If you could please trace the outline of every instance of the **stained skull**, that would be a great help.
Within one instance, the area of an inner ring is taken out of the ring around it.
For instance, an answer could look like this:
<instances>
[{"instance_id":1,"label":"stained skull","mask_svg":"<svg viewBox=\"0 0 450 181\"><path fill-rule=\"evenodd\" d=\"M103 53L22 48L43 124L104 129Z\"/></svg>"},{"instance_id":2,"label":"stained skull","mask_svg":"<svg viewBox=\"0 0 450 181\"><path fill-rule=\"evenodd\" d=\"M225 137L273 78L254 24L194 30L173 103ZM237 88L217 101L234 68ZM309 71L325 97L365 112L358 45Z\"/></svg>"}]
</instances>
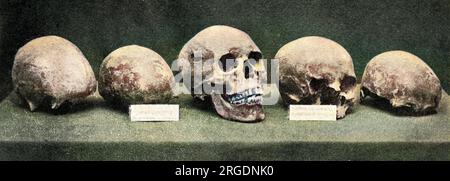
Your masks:
<instances>
[{"instance_id":1,"label":"stained skull","mask_svg":"<svg viewBox=\"0 0 450 181\"><path fill-rule=\"evenodd\" d=\"M170 68L162 57L157 53L145 47L134 45L130 45L119 48L108 55L104 60L101 65L99 73L99 89L100 93L106 100L124 108L131 104L158 103L165 103L172 97L171 84L173 80L173 75Z\"/></svg>"},{"instance_id":2,"label":"stained skull","mask_svg":"<svg viewBox=\"0 0 450 181\"><path fill-rule=\"evenodd\" d=\"M186 86L190 87L192 96L203 104L208 104L212 103L217 113L224 118L237 121L248 122L253 122L263 120L265 116L262 106L262 83L265 79L265 69L262 60L262 56L261 52L249 35L242 31L228 26L216 25L207 28L198 33L184 45L178 57L180 61L185 60L185 65L182 65L182 71L183 77L190 77L190 81L183 80Z\"/></svg>"},{"instance_id":3,"label":"stained skull","mask_svg":"<svg viewBox=\"0 0 450 181\"><path fill-rule=\"evenodd\" d=\"M19 49L16 55L12 71L12 77L14 88L18 95L26 101L31 111L39 107L56 109L66 102L69 102L86 97L95 92L97 84L92 68L80 50L71 42L63 38L56 36L45 36L32 40Z\"/></svg>"},{"instance_id":4,"label":"stained skull","mask_svg":"<svg viewBox=\"0 0 450 181\"><path fill-rule=\"evenodd\" d=\"M418 57L410 53L403 51L389 51L375 56L366 66L362 79L362 88L363 98L368 96L372 97L387 100L394 109L399 113L403 114L428 113L436 111L440 101L441 95L441 87L439 79L430 67Z\"/></svg>"},{"instance_id":5,"label":"stained skull","mask_svg":"<svg viewBox=\"0 0 450 181\"><path fill-rule=\"evenodd\" d=\"M280 61L279 72L280 79L279 88L281 97L286 105L293 104L311 104L336 105L337 109L336 118L343 118L348 110L357 102L359 91L356 85L356 78L351 56L341 45L329 39L315 36L311 36L295 40L283 46L274 57Z\"/></svg>"}]
</instances>

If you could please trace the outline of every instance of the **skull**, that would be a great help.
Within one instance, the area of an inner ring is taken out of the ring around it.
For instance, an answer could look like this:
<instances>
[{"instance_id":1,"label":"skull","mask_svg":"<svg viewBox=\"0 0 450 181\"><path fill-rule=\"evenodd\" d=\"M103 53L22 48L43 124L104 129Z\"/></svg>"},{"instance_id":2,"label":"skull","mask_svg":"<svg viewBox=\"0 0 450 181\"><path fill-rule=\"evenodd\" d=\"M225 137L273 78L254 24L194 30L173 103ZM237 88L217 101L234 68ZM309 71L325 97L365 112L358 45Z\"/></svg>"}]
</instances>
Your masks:
<instances>
[{"instance_id":1,"label":"skull","mask_svg":"<svg viewBox=\"0 0 450 181\"><path fill-rule=\"evenodd\" d=\"M389 51L375 56L366 66L362 79L362 91L363 97L368 96L375 98L380 98L388 101L394 110L402 114L415 114L428 113L436 110L439 104L442 89L438 78L431 68L418 57L410 53L403 51Z\"/></svg>"},{"instance_id":2,"label":"skull","mask_svg":"<svg viewBox=\"0 0 450 181\"><path fill-rule=\"evenodd\" d=\"M56 36L46 36L32 40L19 49L16 55L12 71L12 78L15 90L20 97L27 102L30 109L32 111L39 107L55 109L59 107L65 102L69 102L86 97L95 92L97 84L92 68L80 50L71 42L63 38Z\"/></svg>"},{"instance_id":3,"label":"skull","mask_svg":"<svg viewBox=\"0 0 450 181\"><path fill-rule=\"evenodd\" d=\"M173 75L170 68L162 57L157 53L145 47L134 45L130 45L118 49L109 54L102 63L99 73L99 86L100 94L108 101L123 107L126 108L129 104L146 103L161 103L166 102L171 98L172 94L170 85L173 80Z\"/></svg>"},{"instance_id":4,"label":"skull","mask_svg":"<svg viewBox=\"0 0 450 181\"><path fill-rule=\"evenodd\" d=\"M265 69L261 59L262 55L260 50L248 35L242 31L228 26L216 25L207 28L198 33L184 45L178 57L180 61L185 60L185 65L181 67L182 71L183 77L190 77L191 81L183 81L191 90L192 96L201 103L212 103L217 113L223 118L243 122L253 122L263 120L265 116L262 106L262 83L265 79ZM196 69L197 65L202 65L200 70ZM202 80L194 80L199 76ZM206 89L211 86L211 89Z\"/></svg>"},{"instance_id":5,"label":"skull","mask_svg":"<svg viewBox=\"0 0 450 181\"><path fill-rule=\"evenodd\" d=\"M358 96L358 92L356 84L356 78L351 56L342 46L335 42L326 38L313 36L298 39L283 46L274 57L280 61L279 73L280 77L280 94L285 104L313 104L336 105L337 109L336 118L343 118L348 110L357 102Z\"/></svg>"}]
</instances>

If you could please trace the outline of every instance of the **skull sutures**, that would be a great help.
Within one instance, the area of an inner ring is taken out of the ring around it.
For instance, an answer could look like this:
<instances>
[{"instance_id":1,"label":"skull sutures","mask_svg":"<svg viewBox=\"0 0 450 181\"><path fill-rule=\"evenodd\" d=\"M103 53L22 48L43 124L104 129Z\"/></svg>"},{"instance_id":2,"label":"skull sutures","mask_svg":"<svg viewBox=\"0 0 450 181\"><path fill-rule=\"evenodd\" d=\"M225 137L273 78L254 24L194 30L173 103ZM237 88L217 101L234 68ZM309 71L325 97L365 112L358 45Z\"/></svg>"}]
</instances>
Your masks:
<instances>
[{"instance_id":1,"label":"skull sutures","mask_svg":"<svg viewBox=\"0 0 450 181\"><path fill-rule=\"evenodd\" d=\"M19 49L16 55L12 71L12 79L16 93L27 102L31 111L39 107L50 107L56 110L62 103L86 97L96 90L97 83L92 69L88 62L80 50L73 44L69 41L63 38L55 36L46 36L32 40Z\"/></svg>"},{"instance_id":2,"label":"skull sutures","mask_svg":"<svg viewBox=\"0 0 450 181\"><path fill-rule=\"evenodd\" d=\"M363 95L388 100L392 107L400 113L404 113L408 114L413 113L428 113L432 111L435 111L439 104L441 96L441 87L439 79L429 66L416 56L410 53L403 51L389 51L375 56L366 66L362 79L362 91Z\"/></svg>"},{"instance_id":3,"label":"skull sutures","mask_svg":"<svg viewBox=\"0 0 450 181\"><path fill-rule=\"evenodd\" d=\"M216 25L207 28L198 33L184 45L178 57L180 61L185 61L182 70L183 77L191 77L189 81L184 80L185 85L189 87L194 98L199 100L203 104L210 104L211 101L217 113L224 118L244 122L251 122L263 120L265 116L262 106L262 83L265 79L265 69L261 59L262 55L260 50L249 36L245 32L228 26ZM195 68L201 65L200 70ZM208 91L207 87L212 87ZM200 80L196 79L200 76Z\"/></svg>"},{"instance_id":4,"label":"skull sutures","mask_svg":"<svg viewBox=\"0 0 450 181\"><path fill-rule=\"evenodd\" d=\"M109 54L102 63L99 74L99 87L100 93L104 99L117 105L125 107L130 104L147 103L162 103L166 102L172 97L171 84L173 80L173 75L170 68L162 57L155 52L145 47L134 45L130 45L118 49Z\"/></svg>"},{"instance_id":5,"label":"skull sutures","mask_svg":"<svg viewBox=\"0 0 450 181\"><path fill-rule=\"evenodd\" d=\"M274 57L280 61L280 66L279 71L280 81L279 88L281 96L285 104L313 104L336 105L337 109L336 117L341 118L345 116L347 111L357 102L359 92L356 85L356 78L351 56L341 45L331 40L322 37L313 36L297 39L283 46Z\"/></svg>"}]
</instances>

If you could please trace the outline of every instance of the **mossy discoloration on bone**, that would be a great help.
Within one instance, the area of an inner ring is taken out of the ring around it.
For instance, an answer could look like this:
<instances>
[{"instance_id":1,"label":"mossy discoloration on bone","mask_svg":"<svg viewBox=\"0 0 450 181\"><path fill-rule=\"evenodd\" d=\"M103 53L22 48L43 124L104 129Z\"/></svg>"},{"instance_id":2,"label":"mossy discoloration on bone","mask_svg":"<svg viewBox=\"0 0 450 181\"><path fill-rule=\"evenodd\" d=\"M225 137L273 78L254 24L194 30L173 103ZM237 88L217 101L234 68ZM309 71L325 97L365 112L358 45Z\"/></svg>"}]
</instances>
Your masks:
<instances>
[{"instance_id":1,"label":"mossy discoloration on bone","mask_svg":"<svg viewBox=\"0 0 450 181\"><path fill-rule=\"evenodd\" d=\"M85 57L77 47L69 41L63 38L56 36L46 36L32 40L18 50L14 63L12 73L14 88L17 94L27 102L30 109L34 110L40 107L56 109L62 104L67 101L72 101L86 97L95 92L97 84L93 71Z\"/></svg>"},{"instance_id":2,"label":"mossy discoloration on bone","mask_svg":"<svg viewBox=\"0 0 450 181\"><path fill-rule=\"evenodd\" d=\"M155 52L147 48L135 45L131 45L120 48L114 51L106 57L101 66L100 71L99 85L100 93L104 99L116 105L126 107L130 104L161 103L168 102L172 96L171 85L173 79L173 75L169 67L162 57Z\"/></svg>"}]
</instances>

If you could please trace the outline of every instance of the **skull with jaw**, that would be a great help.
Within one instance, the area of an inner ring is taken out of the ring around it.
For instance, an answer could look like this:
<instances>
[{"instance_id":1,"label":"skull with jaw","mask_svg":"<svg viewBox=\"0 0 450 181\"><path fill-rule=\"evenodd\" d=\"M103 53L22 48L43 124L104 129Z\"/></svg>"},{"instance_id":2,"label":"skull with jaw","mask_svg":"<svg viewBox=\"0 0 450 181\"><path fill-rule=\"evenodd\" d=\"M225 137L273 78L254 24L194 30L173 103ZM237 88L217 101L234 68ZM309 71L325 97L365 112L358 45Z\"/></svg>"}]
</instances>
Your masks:
<instances>
[{"instance_id":1,"label":"skull with jaw","mask_svg":"<svg viewBox=\"0 0 450 181\"><path fill-rule=\"evenodd\" d=\"M298 39L283 46L274 57L280 61L280 93L285 104L322 104L337 105L337 110L336 117L340 119L344 117L348 109L352 107L357 101L359 92L356 83L356 78L351 57L343 47L334 41L322 37L312 36Z\"/></svg>"},{"instance_id":2,"label":"skull with jaw","mask_svg":"<svg viewBox=\"0 0 450 181\"><path fill-rule=\"evenodd\" d=\"M362 79L362 91L363 97L369 96L381 100L385 100L390 103L391 107L400 114L411 115L418 115L431 113L436 111L440 102L442 89L438 78L431 68L418 57L410 53L403 51L389 51L376 56L367 64Z\"/></svg>"},{"instance_id":3,"label":"skull with jaw","mask_svg":"<svg viewBox=\"0 0 450 181\"><path fill-rule=\"evenodd\" d=\"M191 88L191 93L193 97L203 103L211 101L217 113L224 118L237 121L246 122L254 122L263 120L265 116L262 107L262 83L265 77L265 69L261 59L262 55L259 49L249 36L244 32L234 28L226 26L216 25L207 28L198 33L184 45L178 57L179 60L187 60L189 65L182 66L182 71L183 77L190 76L192 80L183 82Z\"/></svg>"}]
</instances>

